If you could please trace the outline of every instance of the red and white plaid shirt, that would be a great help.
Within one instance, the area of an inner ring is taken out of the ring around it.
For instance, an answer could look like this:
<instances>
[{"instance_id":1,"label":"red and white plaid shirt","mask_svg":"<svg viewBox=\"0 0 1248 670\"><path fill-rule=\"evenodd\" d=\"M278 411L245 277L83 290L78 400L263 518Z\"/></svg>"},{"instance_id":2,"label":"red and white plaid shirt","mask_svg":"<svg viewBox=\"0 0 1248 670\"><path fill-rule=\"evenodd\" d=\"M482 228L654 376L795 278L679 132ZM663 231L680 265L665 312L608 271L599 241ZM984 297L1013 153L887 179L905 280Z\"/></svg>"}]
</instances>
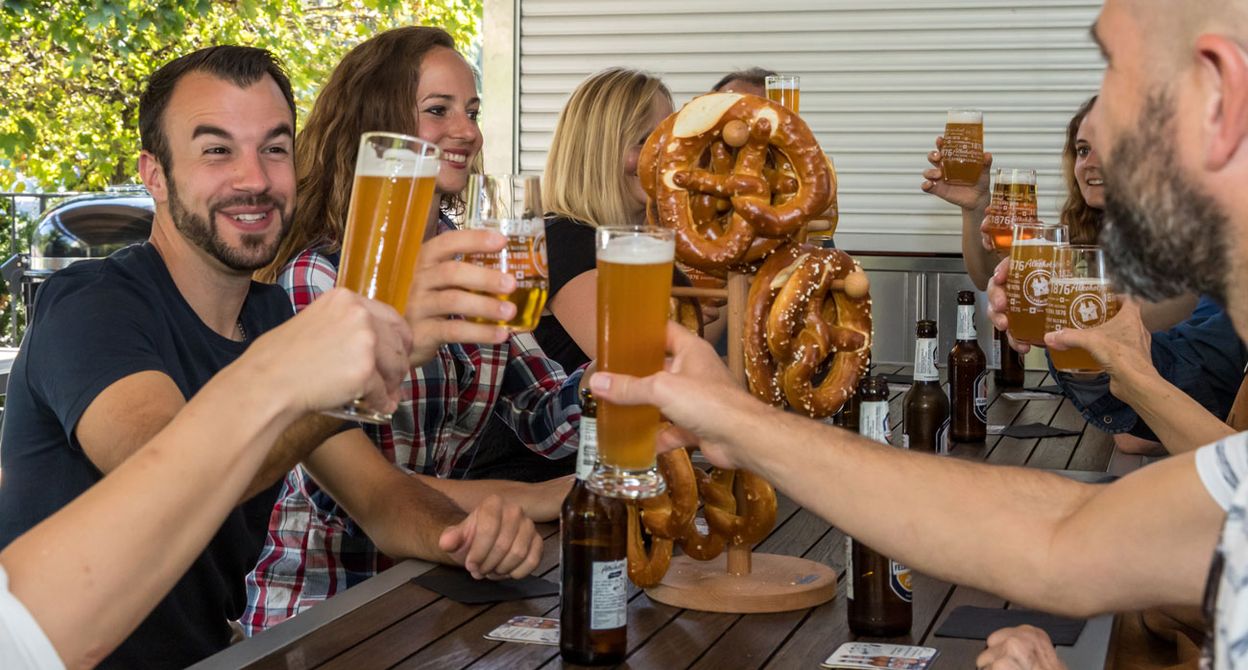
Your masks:
<instances>
[{"instance_id":1,"label":"red and white plaid shirt","mask_svg":"<svg viewBox=\"0 0 1248 670\"><path fill-rule=\"evenodd\" d=\"M406 471L444 477L459 476L492 412L507 421L530 448L552 459L572 454L577 448L580 411L578 388L583 369L569 375L545 356L531 335L521 332L500 345L445 345L432 362L412 370L402 386L402 398L390 425L364 428L387 458ZM247 577L248 603L241 622L248 636L272 626L327 598L382 571L392 564L336 502L299 466L288 474L270 520L266 543L255 570ZM309 250L296 257L278 277L298 312L335 285L337 258Z\"/></svg>"}]
</instances>

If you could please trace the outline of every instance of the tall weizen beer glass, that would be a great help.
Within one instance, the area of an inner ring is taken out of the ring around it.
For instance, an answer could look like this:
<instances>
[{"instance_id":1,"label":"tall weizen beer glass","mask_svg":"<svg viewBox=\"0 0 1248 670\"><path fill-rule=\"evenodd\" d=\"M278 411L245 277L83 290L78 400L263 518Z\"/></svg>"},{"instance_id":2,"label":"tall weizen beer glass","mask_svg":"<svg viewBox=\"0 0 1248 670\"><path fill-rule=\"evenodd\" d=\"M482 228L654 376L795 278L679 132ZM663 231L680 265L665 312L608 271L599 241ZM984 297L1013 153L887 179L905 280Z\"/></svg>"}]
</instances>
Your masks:
<instances>
[{"instance_id":1,"label":"tall weizen beer glass","mask_svg":"<svg viewBox=\"0 0 1248 670\"><path fill-rule=\"evenodd\" d=\"M800 113L800 78L795 75L774 75L766 77L765 82L766 94L769 99L782 105L794 113Z\"/></svg>"},{"instance_id":2,"label":"tall weizen beer glass","mask_svg":"<svg viewBox=\"0 0 1248 670\"><path fill-rule=\"evenodd\" d=\"M516 315L508 321L473 318L475 322L505 326L512 331L527 332L536 328L547 300L548 288L548 266L540 182L537 176L507 175L471 175L468 183L466 227L492 229L507 237L507 245L502 251L492 254L470 254L468 261L513 275L518 283L511 295L495 295L498 299L512 302L516 307Z\"/></svg>"},{"instance_id":3,"label":"tall weizen beer glass","mask_svg":"<svg viewBox=\"0 0 1248 670\"><path fill-rule=\"evenodd\" d=\"M652 227L602 227L597 230L597 364L601 370L645 377L661 370L665 359L665 332L670 300L675 244L672 230ZM634 499L656 496L667 488L656 468L655 444L660 422L659 410L652 406L622 406L600 401L598 409L599 464L588 482L595 494Z\"/></svg>"},{"instance_id":4,"label":"tall weizen beer glass","mask_svg":"<svg viewBox=\"0 0 1248 670\"><path fill-rule=\"evenodd\" d=\"M981 175L984 161L983 142L983 111L970 109L955 109L948 112L941 152L941 166L944 180L951 184L973 186L977 184Z\"/></svg>"},{"instance_id":5,"label":"tall weizen beer glass","mask_svg":"<svg viewBox=\"0 0 1248 670\"><path fill-rule=\"evenodd\" d=\"M993 187L988 224L985 228L995 250L1008 251L1012 243L1014 226L1020 224L1029 224L1038 222L1037 208L1036 175L1035 170L1029 169L1001 169L995 171L995 181Z\"/></svg>"},{"instance_id":6,"label":"tall weizen beer glass","mask_svg":"<svg viewBox=\"0 0 1248 670\"><path fill-rule=\"evenodd\" d=\"M440 162L439 148L418 138L392 133L372 132L364 134L361 138L336 285L386 303L402 313L405 309L428 219ZM340 411L325 413L345 419L382 424L389 423L390 415L375 411L357 401Z\"/></svg>"},{"instance_id":7,"label":"tall weizen beer glass","mask_svg":"<svg viewBox=\"0 0 1248 670\"><path fill-rule=\"evenodd\" d=\"M1057 250L1046 316L1046 330L1051 332L1069 328L1084 329L1098 327L1117 314L1120 305L1109 280L1103 251L1097 246L1065 246ZM1054 368L1060 371L1084 375L1101 373L1104 369L1087 350L1074 348L1064 351L1049 350Z\"/></svg>"},{"instance_id":8,"label":"tall weizen beer glass","mask_svg":"<svg viewBox=\"0 0 1248 670\"><path fill-rule=\"evenodd\" d=\"M1067 237L1066 227L1061 225L1021 224L1015 226L1011 250L1011 263L1006 285L1007 301L1007 313L1010 333L1016 340L1043 347L1043 336L1045 332L1045 316L1057 247L1066 245Z\"/></svg>"}]
</instances>

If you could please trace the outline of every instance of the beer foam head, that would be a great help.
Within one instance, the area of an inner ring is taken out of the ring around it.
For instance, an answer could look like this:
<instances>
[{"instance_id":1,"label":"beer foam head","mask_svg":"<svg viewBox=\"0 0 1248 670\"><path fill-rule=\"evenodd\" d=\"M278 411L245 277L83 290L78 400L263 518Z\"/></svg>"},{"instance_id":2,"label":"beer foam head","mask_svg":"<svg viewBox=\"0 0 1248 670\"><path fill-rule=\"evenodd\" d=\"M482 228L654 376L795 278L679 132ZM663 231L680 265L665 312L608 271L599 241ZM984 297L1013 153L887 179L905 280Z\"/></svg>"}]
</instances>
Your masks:
<instances>
[{"instance_id":1,"label":"beer foam head","mask_svg":"<svg viewBox=\"0 0 1248 670\"><path fill-rule=\"evenodd\" d=\"M947 123L962 124L978 124L982 122L982 111L978 110L948 110Z\"/></svg>"},{"instance_id":2,"label":"beer foam head","mask_svg":"<svg viewBox=\"0 0 1248 670\"><path fill-rule=\"evenodd\" d=\"M1032 238L1013 241L1013 246L1019 247L1028 246L1055 246L1058 244L1053 241L1040 238Z\"/></svg>"},{"instance_id":3,"label":"beer foam head","mask_svg":"<svg viewBox=\"0 0 1248 670\"><path fill-rule=\"evenodd\" d=\"M439 158L432 153L423 155L406 148L391 147L387 149L379 156L368 150L362 152L357 162L356 176L380 177L389 179L402 177L423 178L436 177L439 169Z\"/></svg>"},{"instance_id":4,"label":"beer foam head","mask_svg":"<svg viewBox=\"0 0 1248 670\"><path fill-rule=\"evenodd\" d=\"M612 237L604 247L598 250L598 259L608 262L620 264L632 264L636 265L666 263L672 261L674 257L674 241L670 239L661 239L644 235Z\"/></svg>"}]
</instances>

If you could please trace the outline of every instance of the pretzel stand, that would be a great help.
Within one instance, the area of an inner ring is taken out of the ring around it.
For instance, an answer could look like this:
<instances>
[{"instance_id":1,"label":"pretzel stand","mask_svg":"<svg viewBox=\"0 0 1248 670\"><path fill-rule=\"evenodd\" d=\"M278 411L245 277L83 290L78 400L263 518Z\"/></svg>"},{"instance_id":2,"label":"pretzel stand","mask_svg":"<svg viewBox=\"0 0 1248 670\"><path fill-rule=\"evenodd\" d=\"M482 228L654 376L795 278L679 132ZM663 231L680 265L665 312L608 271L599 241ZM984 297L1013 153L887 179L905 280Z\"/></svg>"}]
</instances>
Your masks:
<instances>
[{"instance_id":1,"label":"pretzel stand","mask_svg":"<svg viewBox=\"0 0 1248 670\"><path fill-rule=\"evenodd\" d=\"M677 258L692 268L725 278L724 288L673 288L673 297L726 300L730 369L749 391L773 405L787 405L811 417L826 417L838 410L864 366L870 342L870 305L866 276L848 254L802 244L808 232L835 229L835 171L803 120L783 106L755 96L718 93L697 97L657 127L641 150L638 173L650 201L650 222L675 229ZM668 492L629 508L629 577L657 602L700 611L747 613L792 611L816 606L835 597L837 574L828 565L796 557L752 553L752 547L770 534L776 520L776 495L770 484L749 471L712 469L709 473L694 469L685 450L660 455L659 468L668 484ZM700 499L706 526L694 523ZM832 221L815 220L826 210ZM672 556L677 544L683 554Z\"/></svg>"}]
</instances>

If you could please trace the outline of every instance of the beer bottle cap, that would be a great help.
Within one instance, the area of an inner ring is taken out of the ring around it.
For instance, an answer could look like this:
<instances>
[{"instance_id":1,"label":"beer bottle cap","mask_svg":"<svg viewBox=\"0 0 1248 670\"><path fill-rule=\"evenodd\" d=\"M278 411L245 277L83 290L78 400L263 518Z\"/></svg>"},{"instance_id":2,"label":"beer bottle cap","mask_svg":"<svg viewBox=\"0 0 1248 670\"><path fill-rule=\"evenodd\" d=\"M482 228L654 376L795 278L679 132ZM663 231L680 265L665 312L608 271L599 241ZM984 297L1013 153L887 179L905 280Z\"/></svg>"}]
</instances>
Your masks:
<instances>
[{"instance_id":1,"label":"beer bottle cap","mask_svg":"<svg viewBox=\"0 0 1248 670\"><path fill-rule=\"evenodd\" d=\"M975 304L975 293L972 291L958 291L957 302L960 305L971 305Z\"/></svg>"}]
</instances>

